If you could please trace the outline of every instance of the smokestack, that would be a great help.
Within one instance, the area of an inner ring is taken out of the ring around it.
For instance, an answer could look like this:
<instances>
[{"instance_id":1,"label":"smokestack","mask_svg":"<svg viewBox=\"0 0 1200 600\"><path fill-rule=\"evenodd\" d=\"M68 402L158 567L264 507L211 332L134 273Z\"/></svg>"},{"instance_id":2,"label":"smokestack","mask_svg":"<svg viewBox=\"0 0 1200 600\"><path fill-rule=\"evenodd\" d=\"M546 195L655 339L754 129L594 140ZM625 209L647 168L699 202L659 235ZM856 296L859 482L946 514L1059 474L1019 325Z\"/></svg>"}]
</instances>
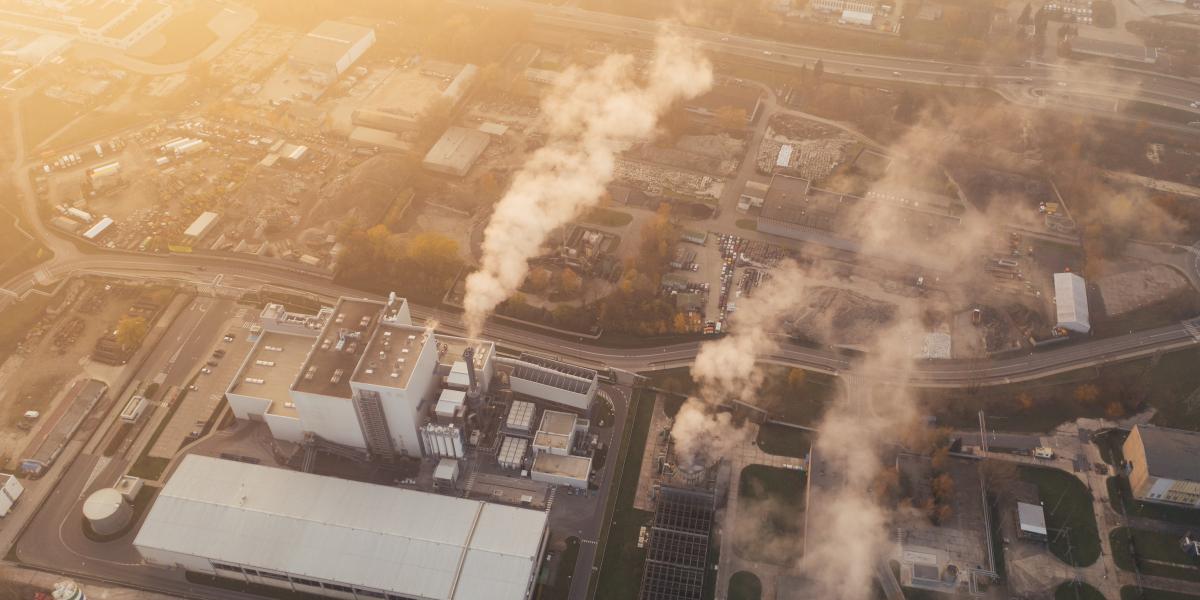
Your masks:
<instances>
[{"instance_id":1,"label":"smokestack","mask_svg":"<svg viewBox=\"0 0 1200 600\"><path fill-rule=\"evenodd\" d=\"M467 347L463 353L463 359L466 364L469 381L468 395L474 397L478 395L479 389L474 359L475 350L474 347Z\"/></svg>"}]
</instances>

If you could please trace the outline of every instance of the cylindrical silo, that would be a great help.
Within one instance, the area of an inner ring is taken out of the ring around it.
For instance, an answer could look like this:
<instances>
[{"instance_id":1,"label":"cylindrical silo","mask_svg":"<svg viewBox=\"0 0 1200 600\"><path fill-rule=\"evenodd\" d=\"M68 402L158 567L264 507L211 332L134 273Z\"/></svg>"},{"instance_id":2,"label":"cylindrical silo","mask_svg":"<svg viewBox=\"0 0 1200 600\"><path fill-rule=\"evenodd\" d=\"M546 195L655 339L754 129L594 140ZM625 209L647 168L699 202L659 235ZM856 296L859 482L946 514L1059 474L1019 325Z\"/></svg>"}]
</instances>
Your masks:
<instances>
[{"instance_id":1,"label":"cylindrical silo","mask_svg":"<svg viewBox=\"0 0 1200 600\"><path fill-rule=\"evenodd\" d=\"M92 493L85 502L83 508L83 514L94 533L101 536L108 536L117 534L129 525L132 517L132 508L124 499L121 493L113 488L104 488Z\"/></svg>"}]
</instances>

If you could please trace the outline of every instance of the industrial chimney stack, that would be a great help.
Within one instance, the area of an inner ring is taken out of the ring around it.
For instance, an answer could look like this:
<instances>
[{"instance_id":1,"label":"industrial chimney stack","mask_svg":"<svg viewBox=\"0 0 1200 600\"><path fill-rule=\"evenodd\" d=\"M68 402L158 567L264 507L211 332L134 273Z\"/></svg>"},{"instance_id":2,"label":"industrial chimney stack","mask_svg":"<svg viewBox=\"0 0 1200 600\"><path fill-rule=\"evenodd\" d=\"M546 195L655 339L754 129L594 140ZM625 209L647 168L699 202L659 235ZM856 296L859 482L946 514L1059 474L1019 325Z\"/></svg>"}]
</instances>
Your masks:
<instances>
[{"instance_id":1,"label":"industrial chimney stack","mask_svg":"<svg viewBox=\"0 0 1200 600\"><path fill-rule=\"evenodd\" d=\"M474 358L475 351L474 347L467 347L463 353L463 359L466 364L469 381L468 395L472 397L476 397L480 390L478 382Z\"/></svg>"}]
</instances>

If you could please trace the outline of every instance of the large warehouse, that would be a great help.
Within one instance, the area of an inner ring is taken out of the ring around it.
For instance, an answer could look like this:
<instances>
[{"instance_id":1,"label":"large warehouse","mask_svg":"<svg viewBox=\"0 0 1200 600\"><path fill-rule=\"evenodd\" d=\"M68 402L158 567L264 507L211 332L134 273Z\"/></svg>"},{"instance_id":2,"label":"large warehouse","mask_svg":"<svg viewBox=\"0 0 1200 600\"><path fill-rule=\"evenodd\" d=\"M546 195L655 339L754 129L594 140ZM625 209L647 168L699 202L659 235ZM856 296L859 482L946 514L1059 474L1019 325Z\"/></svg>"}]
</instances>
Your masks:
<instances>
[{"instance_id":1,"label":"large warehouse","mask_svg":"<svg viewBox=\"0 0 1200 600\"><path fill-rule=\"evenodd\" d=\"M422 165L429 170L461 177L466 175L491 142L491 136L478 130L454 126L447 129L441 138L437 141L424 158Z\"/></svg>"},{"instance_id":2,"label":"large warehouse","mask_svg":"<svg viewBox=\"0 0 1200 600\"><path fill-rule=\"evenodd\" d=\"M294 44L289 53L290 64L295 68L308 71L331 81L349 69L376 41L375 31L369 27L334 21L325 21Z\"/></svg>"},{"instance_id":3,"label":"large warehouse","mask_svg":"<svg viewBox=\"0 0 1200 600\"><path fill-rule=\"evenodd\" d=\"M547 516L545 512L194 455L185 458L159 494L133 543L141 555L150 564L336 598L384 598L400 600L523 600L530 596L547 538Z\"/></svg>"},{"instance_id":4,"label":"large warehouse","mask_svg":"<svg viewBox=\"0 0 1200 600\"><path fill-rule=\"evenodd\" d=\"M1123 453L1130 466L1128 477L1133 495L1139 500L1200 509L1200 461L1196 460L1200 453L1200 433L1148 425L1135 425L1123 446Z\"/></svg>"},{"instance_id":5,"label":"large warehouse","mask_svg":"<svg viewBox=\"0 0 1200 600\"><path fill-rule=\"evenodd\" d=\"M1057 322L1057 326L1078 333L1087 334L1090 330L1090 324L1085 279L1073 273L1055 273L1054 277L1055 299Z\"/></svg>"}]
</instances>

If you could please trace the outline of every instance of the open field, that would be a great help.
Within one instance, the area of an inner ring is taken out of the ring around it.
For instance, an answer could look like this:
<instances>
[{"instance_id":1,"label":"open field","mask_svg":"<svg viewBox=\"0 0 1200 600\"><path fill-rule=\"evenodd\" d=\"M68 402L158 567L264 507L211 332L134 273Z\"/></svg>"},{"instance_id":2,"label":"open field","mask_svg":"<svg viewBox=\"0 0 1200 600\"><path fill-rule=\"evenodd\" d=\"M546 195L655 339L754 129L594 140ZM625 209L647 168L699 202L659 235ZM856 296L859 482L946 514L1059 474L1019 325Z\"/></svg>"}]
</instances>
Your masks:
<instances>
[{"instance_id":1,"label":"open field","mask_svg":"<svg viewBox=\"0 0 1200 600\"><path fill-rule=\"evenodd\" d=\"M732 528L727 527L726 531L732 530L734 551L744 559L757 562L765 562L782 566L794 561L799 554L803 544L803 517L805 506L805 474L800 471L760 465L750 465L742 470L739 482L739 504Z\"/></svg>"},{"instance_id":2,"label":"open field","mask_svg":"<svg viewBox=\"0 0 1200 600\"><path fill-rule=\"evenodd\" d=\"M1122 526L1110 532L1110 538L1114 561L1119 568L1147 575L1190 581L1200 581L1200 573L1195 560L1183 552L1180 546L1178 535L1155 531L1140 530Z\"/></svg>"},{"instance_id":3,"label":"open field","mask_svg":"<svg viewBox=\"0 0 1200 600\"><path fill-rule=\"evenodd\" d=\"M808 431L773 423L765 423L760 427L756 442L761 450L769 454L799 458L804 458L808 453L816 434Z\"/></svg>"},{"instance_id":4,"label":"open field","mask_svg":"<svg viewBox=\"0 0 1200 600\"><path fill-rule=\"evenodd\" d=\"M1135 586L1126 586L1121 589L1121 596L1120 600L1200 600L1200 596L1186 594L1175 592L1151 589L1140 589Z\"/></svg>"},{"instance_id":5,"label":"open field","mask_svg":"<svg viewBox=\"0 0 1200 600\"><path fill-rule=\"evenodd\" d=\"M1083 582L1074 583L1070 582L1065 582L1056 587L1054 596L1055 600L1105 600L1103 594L1095 588Z\"/></svg>"},{"instance_id":6,"label":"open field","mask_svg":"<svg viewBox=\"0 0 1200 600\"><path fill-rule=\"evenodd\" d=\"M1099 535L1092 504L1092 497L1083 483L1071 474L1055 469L1021 466L1020 471L1022 479L1038 486L1040 496L1046 508L1046 525L1050 535L1049 548L1054 555L1070 565L1085 566L1092 564L1098 559L1101 551Z\"/></svg>"}]
</instances>

